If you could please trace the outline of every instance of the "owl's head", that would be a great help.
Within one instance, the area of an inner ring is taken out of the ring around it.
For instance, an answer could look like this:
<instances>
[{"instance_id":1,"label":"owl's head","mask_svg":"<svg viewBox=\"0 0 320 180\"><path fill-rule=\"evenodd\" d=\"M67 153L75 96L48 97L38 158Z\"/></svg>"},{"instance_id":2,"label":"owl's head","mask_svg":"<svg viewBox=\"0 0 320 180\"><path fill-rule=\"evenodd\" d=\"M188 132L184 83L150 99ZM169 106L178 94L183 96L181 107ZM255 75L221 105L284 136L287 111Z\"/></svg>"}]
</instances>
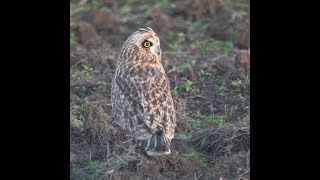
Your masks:
<instances>
[{"instance_id":1,"label":"owl's head","mask_svg":"<svg viewBox=\"0 0 320 180\"><path fill-rule=\"evenodd\" d=\"M137 31L131 34L125 42L122 48L122 53L120 54L125 54L128 56L139 56L152 57L156 59L161 60L161 54L160 41L156 33L149 27L145 28L147 29L141 28ZM131 57L125 57L128 58L133 58Z\"/></svg>"}]
</instances>

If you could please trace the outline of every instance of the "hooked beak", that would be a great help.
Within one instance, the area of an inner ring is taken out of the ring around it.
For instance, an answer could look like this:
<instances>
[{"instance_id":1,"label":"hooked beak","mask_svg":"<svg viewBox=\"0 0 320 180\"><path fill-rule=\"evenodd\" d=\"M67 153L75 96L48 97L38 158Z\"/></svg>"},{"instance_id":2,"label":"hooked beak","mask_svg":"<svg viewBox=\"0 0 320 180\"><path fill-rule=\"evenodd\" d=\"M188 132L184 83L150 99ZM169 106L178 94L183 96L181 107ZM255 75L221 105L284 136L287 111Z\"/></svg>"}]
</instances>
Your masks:
<instances>
[{"instance_id":1,"label":"hooked beak","mask_svg":"<svg viewBox=\"0 0 320 180\"><path fill-rule=\"evenodd\" d=\"M160 57L161 55L161 49L160 48L156 50L156 52Z\"/></svg>"}]
</instances>

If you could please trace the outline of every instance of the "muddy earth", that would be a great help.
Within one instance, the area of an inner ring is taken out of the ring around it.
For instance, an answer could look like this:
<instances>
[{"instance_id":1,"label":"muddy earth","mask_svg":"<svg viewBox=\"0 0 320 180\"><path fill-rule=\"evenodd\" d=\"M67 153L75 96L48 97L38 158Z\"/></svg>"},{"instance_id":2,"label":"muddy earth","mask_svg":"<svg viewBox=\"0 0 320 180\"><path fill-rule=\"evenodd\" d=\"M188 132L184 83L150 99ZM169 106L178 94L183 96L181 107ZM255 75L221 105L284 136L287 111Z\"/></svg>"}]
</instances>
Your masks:
<instances>
[{"instance_id":1,"label":"muddy earth","mask_svg":"<svg viewBox=\"0 0 320 180\"><path fill-rule=\"evenodd\" d=\"M250 179L250 41L250 1L246 0L151 0L144 2L137 0L70 0L70 179L147 179L151 180L162 179L189 179L238 180ZM130 34L140 28L144 28L150 26L158 35L161 41L162 57L163 66L170 80L171 90L175 102L177 121L176 135L172 142L172 153L166 156L150 157L136 147L134 141L123 132L115 123L111 111L111 83L122 44Z\"/></svg>"}]
</instances>

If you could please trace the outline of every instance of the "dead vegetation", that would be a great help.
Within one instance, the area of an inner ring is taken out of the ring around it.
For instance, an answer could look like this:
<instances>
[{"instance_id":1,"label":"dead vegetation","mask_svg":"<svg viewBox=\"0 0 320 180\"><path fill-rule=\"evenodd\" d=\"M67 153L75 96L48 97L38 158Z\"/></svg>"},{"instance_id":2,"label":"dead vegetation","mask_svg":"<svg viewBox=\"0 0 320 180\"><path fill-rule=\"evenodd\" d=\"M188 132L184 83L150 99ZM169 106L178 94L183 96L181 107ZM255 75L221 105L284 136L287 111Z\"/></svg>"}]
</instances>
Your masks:
<instances>
[{"instance_id":1,"label":"dead vegetation","mask_svg":"<svg viewBox=\"0 0 320 180\"><path fill-rule=\"evenodd\" d=\"M249 27L242 22L249 23L249 1L194 0L186 1L150 1L144 4L140 1L88 0L90 1L71 1L70 46L70 169L71 179L199 179L249 179L250 165L250 52L239 48L250 47ZM149 157L135 145L134 140L129 137L115 123L111 113L110 95L112 79L121 45L130 33L141 27L151 26L159 35L163 52L163 65L169 77L176 108L177 120L177 132L172 144L172 152L169 156ZM229 21L218 20L223 17Z\"/></svg>"}]
</instances>

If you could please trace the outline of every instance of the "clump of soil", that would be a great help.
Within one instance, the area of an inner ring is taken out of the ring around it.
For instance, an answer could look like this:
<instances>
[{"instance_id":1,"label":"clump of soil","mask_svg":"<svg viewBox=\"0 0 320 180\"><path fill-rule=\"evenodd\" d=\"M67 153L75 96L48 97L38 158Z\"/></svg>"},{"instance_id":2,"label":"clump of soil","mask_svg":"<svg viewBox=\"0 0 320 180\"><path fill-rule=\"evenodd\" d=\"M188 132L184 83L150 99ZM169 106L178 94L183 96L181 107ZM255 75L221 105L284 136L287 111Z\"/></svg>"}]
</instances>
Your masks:
<instances>
[{"instance_id":1,"label":"clump of soil","mask_svg":"<svg viewBox=\"0 0 320 180\"><path fill-rule=\"evenodd\" d=\"M87 48L91 48L95 46L100 37L99 36L96 31L95 27L91 24L86 22L74 22L76 23L71 23L70 28L76 35L78 37L79 43Z\"/></svg>"}]
</instances>

